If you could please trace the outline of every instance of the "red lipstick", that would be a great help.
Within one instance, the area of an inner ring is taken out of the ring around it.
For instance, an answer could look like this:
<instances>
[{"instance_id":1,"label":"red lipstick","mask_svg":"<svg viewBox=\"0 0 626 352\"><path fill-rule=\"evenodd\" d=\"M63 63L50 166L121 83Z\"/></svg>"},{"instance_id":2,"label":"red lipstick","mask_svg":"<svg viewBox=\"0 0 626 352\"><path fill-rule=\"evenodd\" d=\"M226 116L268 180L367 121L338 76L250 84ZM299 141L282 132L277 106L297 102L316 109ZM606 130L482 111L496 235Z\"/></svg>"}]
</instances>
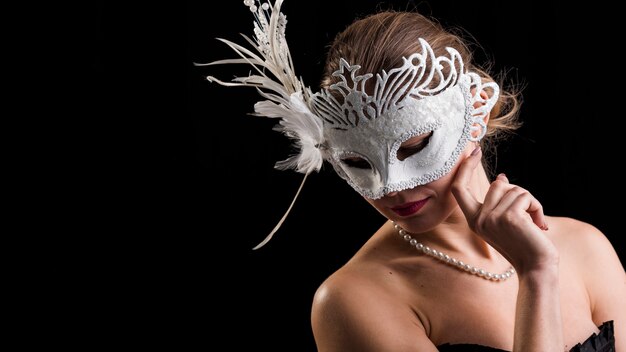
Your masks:
<instances>
[{"instance_id":1,"label":"red lipstick","mask_svg":"<svg viewBox=\"0 0 626 352\"><path fill-rule=\"evenodd\" d=\"M426 204L429 199L430 198L425 198L425 199L400 205L395 207L390 208L399 215L402 216L408 216L412 215L416 213Z\"/></svg>"}]
</instances>

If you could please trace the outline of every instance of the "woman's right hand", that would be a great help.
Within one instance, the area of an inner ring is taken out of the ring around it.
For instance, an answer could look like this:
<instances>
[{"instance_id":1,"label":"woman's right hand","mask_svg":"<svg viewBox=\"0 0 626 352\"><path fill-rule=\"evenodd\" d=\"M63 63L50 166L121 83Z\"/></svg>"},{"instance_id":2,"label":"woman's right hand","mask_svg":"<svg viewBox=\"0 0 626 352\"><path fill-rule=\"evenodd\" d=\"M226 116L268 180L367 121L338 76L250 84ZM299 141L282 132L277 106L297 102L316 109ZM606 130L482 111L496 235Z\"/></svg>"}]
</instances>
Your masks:
<instances>
[{"instance_id":1,"label":"woman's right hand","mask_svg":"<svg viewBox=\"0 0 626 352\"><path fill-rule=\"evenodd\" d=\"M482 204L474 195L471 188L471 181L475 174L476 167L480 162L482 154L478 146L466 159L461 162L452 185L452 192L463 212L471 229L505 257L520 274L531 271L558 267L558 250L544 232L548 230L542 205L531 193L521 187L510 183L506 175L500 174L491 184Z\"/></svg>"}]
</instances>

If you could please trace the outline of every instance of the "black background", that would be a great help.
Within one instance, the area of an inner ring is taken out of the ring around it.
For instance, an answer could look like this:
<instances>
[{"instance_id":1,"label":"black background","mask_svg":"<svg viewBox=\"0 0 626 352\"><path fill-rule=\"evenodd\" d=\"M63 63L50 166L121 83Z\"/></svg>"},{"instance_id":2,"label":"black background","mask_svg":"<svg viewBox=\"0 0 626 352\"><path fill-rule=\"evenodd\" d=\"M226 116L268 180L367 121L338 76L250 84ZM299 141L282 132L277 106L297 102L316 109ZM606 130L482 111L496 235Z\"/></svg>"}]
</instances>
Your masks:
<instances>
[{"instance_id":1,"label":"black background","mask_svg":"<svg viewBox=\"0 0 626 352\"><path fill-rule=\"evenodd\" d=\"M146 4L129 7L99 2L89 10L87 50L92 78L86 87L85 112L94 123L88 126L103 135L92 157L94 182L84 196L96 205L72 260L50 262L51 281L69 304L80 306L75 320L93 323L86 334L91 344L118 346L122 338L133 338L132 346L172 344L210 350L224 343L228 349L315 351L309 320L312 295L324 279L347 261L385 220L328 167L310 176L291 214L273 240L261 250L252 251L283 215L302 179L300 174L273 170L274 163L289 156L289 141L271 129L274 121L249 115L259 95L250 88L227 88L205 81L206 74L225 79L248 72L248 67L197 67L192 64L235 57L234 52L214 38L219 37L243 43L239 33L252 34L252 15L241 1L190 1L184 6ZM573 217L594 224L610 239L623 261L626 256L621 226L623 177L617 168L623 164L623 103L621 61L613 49L621 44L610 16L617 11L600 2L582 7L554 1L304 1L287 0L282 9L288 18L287 37L297 72L310 87L317 87L327 44L355 18L382 9L415 9L439 19L444 26L462 27L485 49L477 51L477 62L493 61L495 71L507 71L523 88L522 128L511 139L500 144L495 169L532 192L541 201L548 215ZM68 284L82 287L65 295Z\"/></svg>"}]
</instances>

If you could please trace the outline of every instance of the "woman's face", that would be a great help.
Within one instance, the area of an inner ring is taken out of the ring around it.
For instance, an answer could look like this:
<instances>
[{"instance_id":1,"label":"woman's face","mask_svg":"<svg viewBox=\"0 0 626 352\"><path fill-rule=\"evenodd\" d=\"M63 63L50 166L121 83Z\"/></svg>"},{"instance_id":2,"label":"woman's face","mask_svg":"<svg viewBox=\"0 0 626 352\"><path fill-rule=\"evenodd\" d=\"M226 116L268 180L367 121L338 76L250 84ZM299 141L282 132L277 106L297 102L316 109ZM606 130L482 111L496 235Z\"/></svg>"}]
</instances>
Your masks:
<instances>
[{"instance_id":1,"label":"woman's face","mask_svg":"<svg viewBox=\"0 0 626 352\"><path fill-rule=\"evenodd\" d=\"M460 161L465 160L475 147L475 143L468 143L451 172L432 182L414 188L396 192L392 192L378 199L365 199L383 215L408 231L414 233L422 233L430 230L450 218L455 210L459 210L457 202L451 192L451 186L456 174ZM411 150L413 146L419 144L422 139L429 137L422 135L411 139L402 144L401 149Z\"/></svg>"}]
</instances>

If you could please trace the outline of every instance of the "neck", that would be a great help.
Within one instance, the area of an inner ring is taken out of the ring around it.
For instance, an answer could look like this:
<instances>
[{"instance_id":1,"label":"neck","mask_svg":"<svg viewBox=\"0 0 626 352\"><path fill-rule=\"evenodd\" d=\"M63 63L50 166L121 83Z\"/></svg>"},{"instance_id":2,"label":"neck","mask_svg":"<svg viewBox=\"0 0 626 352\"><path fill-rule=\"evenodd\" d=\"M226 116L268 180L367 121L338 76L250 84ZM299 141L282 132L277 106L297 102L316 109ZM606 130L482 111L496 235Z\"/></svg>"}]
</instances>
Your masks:
<instances>
[{"instance_id":1,"label":"neck","mask_svg":"<svg viewBox=\"0 0 626 352\"><path fill-rule=\"evenodd\" d=\"M421 242L438 250L456 255L461 255L468 260L503 258L502 256L479 236L475 232L471 230L461 209L454 200L455 206L448 217L441 223L433 229L415 236ZM478 166L471 181L470 187L475 198L481 202L483 202L489 188L490 183L483 166Z\"/></svg>"},{"instance_id":2,"label":"neck","mask_svg":"<svg viewBox=\"0 0 626 352\"><path fill-rule=\"evenodd\" d=\"M470 229L464 215L458 205L449 217L443 222L432 230L419 235L420 241L427 243L441 251L460 254L473 257L477 256L485 258L491 258L498 253L479 236L475 232Z\"/></svg>"}]
</instances>

